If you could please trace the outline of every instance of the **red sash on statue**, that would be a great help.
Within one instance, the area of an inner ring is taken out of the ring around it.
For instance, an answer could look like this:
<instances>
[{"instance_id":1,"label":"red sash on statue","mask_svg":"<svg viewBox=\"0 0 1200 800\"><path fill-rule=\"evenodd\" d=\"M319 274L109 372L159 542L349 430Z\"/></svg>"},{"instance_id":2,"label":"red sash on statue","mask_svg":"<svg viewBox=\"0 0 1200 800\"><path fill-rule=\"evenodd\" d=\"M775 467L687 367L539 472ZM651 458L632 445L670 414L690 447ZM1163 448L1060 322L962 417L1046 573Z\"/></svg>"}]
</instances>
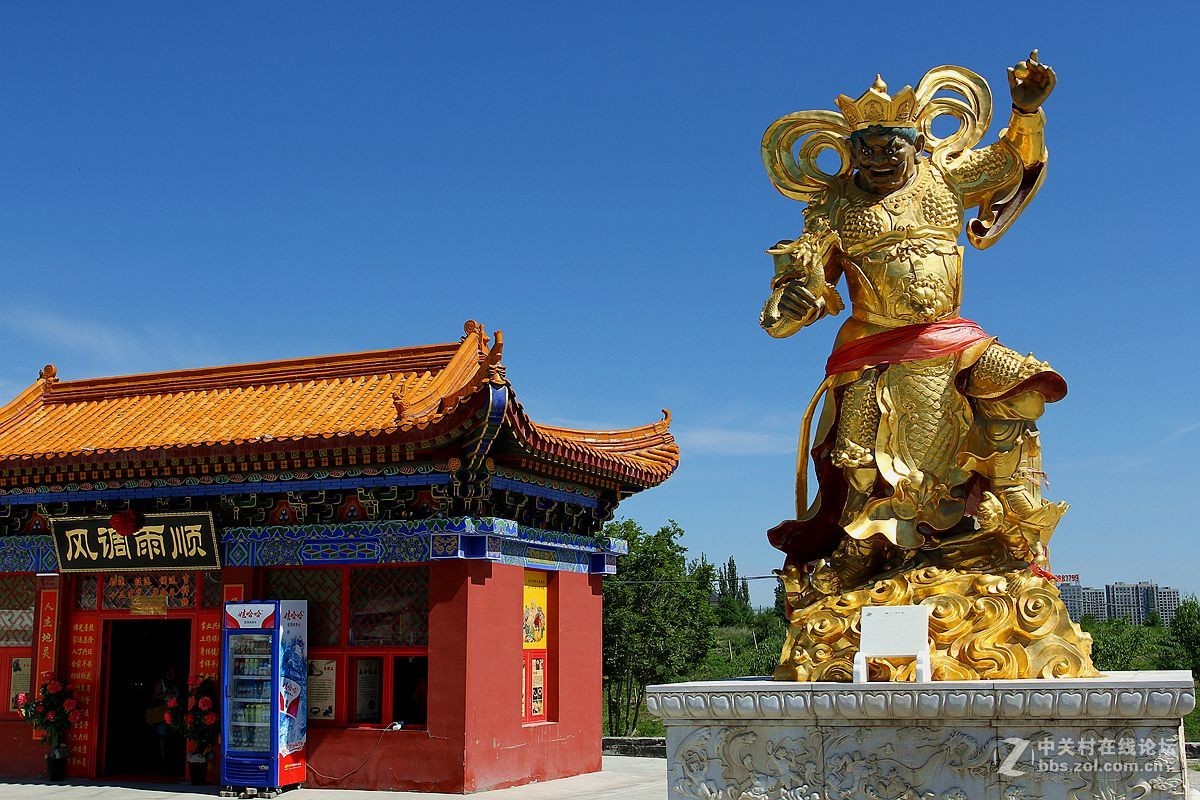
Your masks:
<instances>
[{"instance_id":1,"label":"red sash on statue","mask_svg":"<svg viewBox=\"0 0 1200 800\"><path fill-rule=\"evenodd\" d=\"M944 320L904 326L865 337L848 343L834 350L826 363L826 375L830 376L884 364L913 361L961 352L975 343L992 338L973 321L962 318Z\"/></svg>"}]
</instances>

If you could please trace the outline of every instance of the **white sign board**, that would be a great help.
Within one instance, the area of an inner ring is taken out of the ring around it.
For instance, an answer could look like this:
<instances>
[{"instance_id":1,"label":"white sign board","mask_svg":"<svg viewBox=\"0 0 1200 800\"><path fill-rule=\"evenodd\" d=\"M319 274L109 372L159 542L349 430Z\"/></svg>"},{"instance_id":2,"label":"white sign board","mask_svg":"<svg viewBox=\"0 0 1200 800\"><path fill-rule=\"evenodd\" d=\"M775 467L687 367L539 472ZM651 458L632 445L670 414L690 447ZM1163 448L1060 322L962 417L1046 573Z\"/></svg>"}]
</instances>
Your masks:
<instances>
[{"instance_id":1,"label":"white sign board","mask_svg":"<svg viewBox=\"0 0 1200 800\"><path fill-rule=\"evenodd\" d=\"M308 664L308 684L307 688L308 716L310 720L316 719L333 720L336 716L336 673L337 661L333 659L309 659Z\"/></svg>"},{"instance_id":2,"label":"white sign board","mask_svg":"<svg viewBox=\"0 0 1200 800\"><path fill-rule=\"evenodd\" d=\"M355 722L373 722L377 723L382 721L382 657L363 657L356 660L356 687Z\"/></svg>"},{"instance_id":3,"label":"white sign board","mask_svg":"<svg viewBox=\"0 0 1200 800\"><path fill-rule=\"evenodd\" d=\"M17 712L17 698L19 694L24 693L29 694L31 686L32 659L27 657L12 658L11 667L11 678L9 688L9 705L7 710L11 712Z\"/></svg>"},{"instance_id":4,"label":"white sign board","mask_svg":"<svg viewBox=\"0 0 1200 800\"><path fill-rule=\"evenodd\" d=\"M854 660L854 681L858 683L867 682L866 658L874 657L906 657L915 658L917 663L917 682L930 682L929 626L930 606L919 605L904 606L881 606L864 608L861 613L860 632L860 649Z\"/></svg>"}]
</instances>

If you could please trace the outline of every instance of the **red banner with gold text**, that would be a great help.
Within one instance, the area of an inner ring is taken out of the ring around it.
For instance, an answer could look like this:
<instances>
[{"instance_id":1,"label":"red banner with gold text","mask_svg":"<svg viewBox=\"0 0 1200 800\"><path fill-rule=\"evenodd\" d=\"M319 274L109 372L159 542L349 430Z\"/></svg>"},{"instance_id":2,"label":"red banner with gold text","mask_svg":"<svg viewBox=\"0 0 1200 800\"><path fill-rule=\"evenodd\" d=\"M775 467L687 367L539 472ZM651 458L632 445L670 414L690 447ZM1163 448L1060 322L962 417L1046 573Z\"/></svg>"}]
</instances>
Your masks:
<instances>
[{"instance_id":1,"label":"red banner with gold text","mask_svg":"<svg viewBox=\"0 0 1200 800\"><path fill-rule=\"evenodd\" d=\"M72 724L67 734L68 752L68 775L88 778L95 774L96 744L96 716L97 689L101 659L101 623L97 617L82 617L76 612L71 620L66 677L68 684L73 688L81 718Z\"/></svg>"}]
</instances>

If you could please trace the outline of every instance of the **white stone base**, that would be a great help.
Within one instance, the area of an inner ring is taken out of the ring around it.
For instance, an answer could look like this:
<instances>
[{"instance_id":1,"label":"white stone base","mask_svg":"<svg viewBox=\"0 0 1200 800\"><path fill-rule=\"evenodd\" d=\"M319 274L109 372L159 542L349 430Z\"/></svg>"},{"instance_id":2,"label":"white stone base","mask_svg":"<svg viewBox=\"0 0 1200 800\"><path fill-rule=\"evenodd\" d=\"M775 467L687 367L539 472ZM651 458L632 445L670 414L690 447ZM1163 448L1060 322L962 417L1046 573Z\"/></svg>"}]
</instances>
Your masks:
<instances>
[{"instance_id":1,"label":"white stone base","mask_svg":"<svg viewBox=\"0 0 1200 800\"><path fill-rule=\"evenodd\" d=\"M1188 780L1181 719L1196 707L1196 689L1187 671L1112 672L1099 678L1081 679L848 684L777 682L760 678L653 686L647 691L647 707L667 725L668 798L714 800L1113 800L1188 798Z\"/></svg>"}]
</instances>

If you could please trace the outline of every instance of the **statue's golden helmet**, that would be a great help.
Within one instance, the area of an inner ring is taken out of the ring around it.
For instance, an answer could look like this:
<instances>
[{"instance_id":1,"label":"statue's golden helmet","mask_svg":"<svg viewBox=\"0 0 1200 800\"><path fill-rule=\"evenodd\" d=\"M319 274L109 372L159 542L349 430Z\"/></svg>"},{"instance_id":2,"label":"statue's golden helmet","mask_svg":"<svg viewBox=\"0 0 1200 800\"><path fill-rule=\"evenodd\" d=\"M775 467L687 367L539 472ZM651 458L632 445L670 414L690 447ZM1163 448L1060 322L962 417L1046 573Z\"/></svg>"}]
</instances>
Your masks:
<instances>
[{"instance_id":1,"label":"statue's golden helmet","mask_svg":"<svg viewBox=\"0 0 1200 800\"><path fill-rule=\"evenodd\" d=\"M887 86L881 75L877 75L873 84L865 93L855 100L844 94L838 96L835 101L848 125L852 131L862 130L872 126L878 126L886 128L915 128L920 109L916 95L911 86L905 86L894 98L887 93Z\"/></svg>"},{"instance_id":2,"label":"statue's golden helmet","mask_svg":"<svg viewBox=\"0 0 1200 800\"><path fill-rule=\"evenodd\" d=\"M893 132L914 144L921 141L921 149L935 163L943 164L977 144L986 132L991 121L992 101L990 89L981 77L964 68L947 65L933 68L923 76L916 89L906 86L894 96L890 95L881 76L877 76L872 86L857 99L842 94L836 100L839 111L815 110L794 112L778 119L767 128L762 141L763 160L773 183L786 196L807 202L819 196L836 180L852 173L851 137L867 135L876 128ZM960 123L956 131L944 137L933 135L931 128L934 120L945 115L955 118ZM823 151L832 151L840 156L841 165L834 173L828 173L816 163L817 156Z\"/></svg>"}]
</instances>

